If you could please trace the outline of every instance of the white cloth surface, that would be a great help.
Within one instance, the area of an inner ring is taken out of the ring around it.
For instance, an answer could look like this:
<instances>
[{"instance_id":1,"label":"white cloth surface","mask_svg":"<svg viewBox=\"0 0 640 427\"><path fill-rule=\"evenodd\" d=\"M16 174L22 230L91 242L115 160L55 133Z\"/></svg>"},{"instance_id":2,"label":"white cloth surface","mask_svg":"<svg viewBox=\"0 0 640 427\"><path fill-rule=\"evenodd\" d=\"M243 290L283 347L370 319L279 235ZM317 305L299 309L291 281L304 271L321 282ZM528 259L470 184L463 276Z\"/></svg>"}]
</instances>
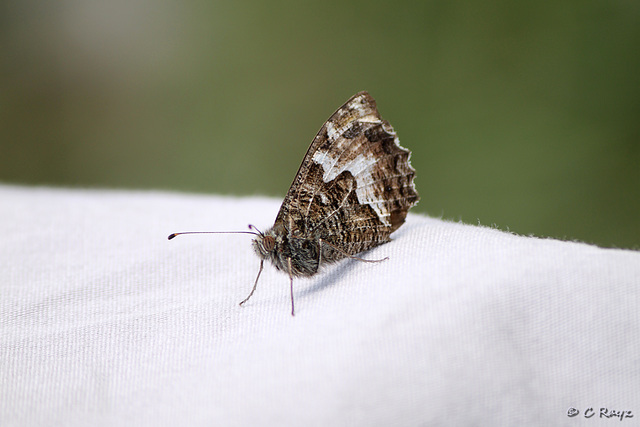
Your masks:
<instances>
[{"instance_id":1,"label":"white cloth surface","mask_svg":"<svg viewBox=\"0 0 640 427\"><path fill-rule=\"evenodd\" d=\"M281 200L262 198L237 198L158 192L53 189L0 185L0 267L0 426L165 426L260 425L275 426L554 425L599 424L599 407L634 412L621 425L640 423L640 252L604 249L585 244L520 236L497 230L410 214L391 242L362 255L368 259L390 258L375 264L346 260L309 279L295 279L296 317L290 315L288 276L267 265L252 299L243 308L237 305L249 293L260 264L250 245L251 236L238 234L167 237L170 232L196 230L245 230L249 222L264 230L272 225ZM582 413L592 406L597 415L586 420ZM582 412L573 419L566 415L570 406Z\"/></svg>"}]
</instances>

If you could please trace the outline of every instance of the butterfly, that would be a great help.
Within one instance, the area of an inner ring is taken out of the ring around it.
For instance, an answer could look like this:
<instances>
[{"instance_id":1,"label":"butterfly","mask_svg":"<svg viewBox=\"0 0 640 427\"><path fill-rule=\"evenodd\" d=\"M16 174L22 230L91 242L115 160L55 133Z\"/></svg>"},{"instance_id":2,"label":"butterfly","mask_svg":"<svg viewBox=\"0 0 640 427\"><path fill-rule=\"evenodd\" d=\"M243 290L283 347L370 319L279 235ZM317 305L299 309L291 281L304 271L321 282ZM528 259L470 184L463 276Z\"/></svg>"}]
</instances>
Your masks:
<instances>
[{"instance_id":1,"label":"butterfly","mask_svg":"<svg viewBox=\"0 0 640 427\"><path fill-rule=\"evenodd\" d=\"M397 135L389 123L381 118L374 100L366 91L354 95L325 122L313 140L285 197L273 226L262 233L252 225L247 233L255 235L251 245L260 259L260 268L251 292L239 305L246 303L254 293L266 260L276 268L288 274L290 279L291 315L295 314L293 291L293 278L314 276L325 265L347 258L368 262L377 262L383 260L365 260L355 255L390 241L390 235L404 223L408 210L420 200L414 184L415 171L410 164L410 151L400 146ZM189 234L198 232L185 232L170 234L169 239L181 234Z\"/></svg>"}]
</instances>

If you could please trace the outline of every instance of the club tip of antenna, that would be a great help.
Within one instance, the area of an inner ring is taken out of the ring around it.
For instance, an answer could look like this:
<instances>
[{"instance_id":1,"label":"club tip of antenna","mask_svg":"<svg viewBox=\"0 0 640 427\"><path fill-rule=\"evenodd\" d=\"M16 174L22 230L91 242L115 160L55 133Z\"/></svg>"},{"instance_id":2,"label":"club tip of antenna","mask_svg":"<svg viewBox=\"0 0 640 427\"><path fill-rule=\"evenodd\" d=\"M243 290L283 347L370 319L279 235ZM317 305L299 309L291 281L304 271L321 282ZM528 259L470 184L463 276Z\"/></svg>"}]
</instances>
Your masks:
<instances>
[{"instance_id":1,"label":"club tip of antenna","mask_svg":"<svg viewBox=\"0 0 640 427\"><path fill-rule=\"evenodd\" d=\"M177 233L173 233L168 236L168 240L170 240L174 238L178 235Z\"/></svg>"}]
</instances>

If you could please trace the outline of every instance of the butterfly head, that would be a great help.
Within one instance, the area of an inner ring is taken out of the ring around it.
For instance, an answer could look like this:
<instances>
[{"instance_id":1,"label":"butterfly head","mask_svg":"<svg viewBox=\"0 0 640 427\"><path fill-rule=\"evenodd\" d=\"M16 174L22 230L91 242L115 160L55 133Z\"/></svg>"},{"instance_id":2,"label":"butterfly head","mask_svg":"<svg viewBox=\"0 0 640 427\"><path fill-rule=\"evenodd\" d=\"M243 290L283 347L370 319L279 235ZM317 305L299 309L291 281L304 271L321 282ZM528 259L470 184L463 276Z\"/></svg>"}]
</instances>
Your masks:
<instances>
[{"instance_id":1,"label":"butterfly head","mask_svg":"<svg viewBox=\"0 0 640 427\"><path fill-rule=\"evenodd\" d=\"M256 228L252 226L253 229L257 231L256 237L252 240L252 245L256 253L261 259L272 258L275 256L276 248L278 245L278 237L276 232L275 227L270 229L263 233Z\"/></svg>"},{"instance_id":2,"label":"butterfly head","mask_svg":"<svg viewBox=\"0 0 640 427\"><path fill-rule=\"evenodd\" d=\"M253 245L254 249L258 255L262 258L268 257L271 252L275 249L275 237L268 235L260 235L253 239Z\"/></svg>"}]
</instances>

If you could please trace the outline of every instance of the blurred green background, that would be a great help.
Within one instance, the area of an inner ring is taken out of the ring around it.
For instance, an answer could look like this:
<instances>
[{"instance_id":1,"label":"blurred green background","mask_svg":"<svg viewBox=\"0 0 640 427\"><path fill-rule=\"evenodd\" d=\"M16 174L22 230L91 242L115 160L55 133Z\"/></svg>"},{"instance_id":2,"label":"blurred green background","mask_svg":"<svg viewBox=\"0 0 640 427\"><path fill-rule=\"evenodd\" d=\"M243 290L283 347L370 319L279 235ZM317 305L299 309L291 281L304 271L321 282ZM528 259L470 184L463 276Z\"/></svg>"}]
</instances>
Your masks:
<instances>
[{"instance_id":1,"label":"blurred green background","mask_svg":"<svg viewBox=\"0 0 640 427\"><path fill-rule=\"evenodd\" d=\"M391 122L405 147L411 149L421 201L414 210L468 223L490 225L520 233L580 240L605 246L640 247L640 2L636 0L570 1L391 1L240 1L184 2L139 0L99 2L80 0L50 2L29 0L3 3L0 15L0 105L1 111L0 182L89 187L165 189L239 195L263 194L283 197L313 136L332 112L357 91L368 90L376 99L382 116Z\"/></svg>"}]
</instances>

